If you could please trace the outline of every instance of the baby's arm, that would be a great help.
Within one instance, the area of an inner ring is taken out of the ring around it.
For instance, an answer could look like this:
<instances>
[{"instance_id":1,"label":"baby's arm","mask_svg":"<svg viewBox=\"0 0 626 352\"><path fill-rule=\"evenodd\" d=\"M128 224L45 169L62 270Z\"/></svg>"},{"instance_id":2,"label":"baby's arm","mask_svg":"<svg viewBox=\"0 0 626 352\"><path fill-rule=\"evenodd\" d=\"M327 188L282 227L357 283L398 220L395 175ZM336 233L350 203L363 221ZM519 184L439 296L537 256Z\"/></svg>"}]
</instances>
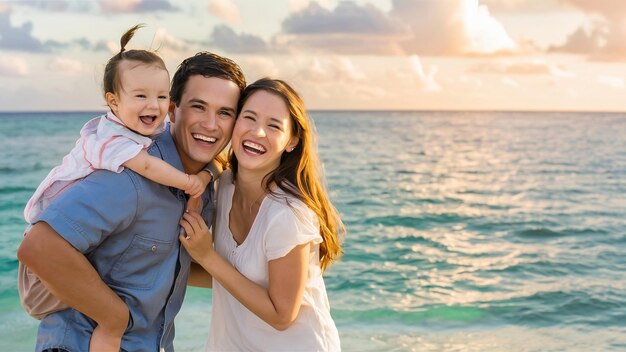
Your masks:
<instances>
[{"instance_id":1,"label":"baby's arm","mask_svg":"<svg viewBox=\"0 0 626 352\"><path fill-rule=\"evenodd\" d=\"M207 171L202 171L197 175L189 175L177 169L159 158L150 155L143 149L138 155L127 161L123 165L143 176L151 180L160 184L181 189L193 197L199 197L202 193L211 179L211 175Z\"/></svg>"}]
</instances>

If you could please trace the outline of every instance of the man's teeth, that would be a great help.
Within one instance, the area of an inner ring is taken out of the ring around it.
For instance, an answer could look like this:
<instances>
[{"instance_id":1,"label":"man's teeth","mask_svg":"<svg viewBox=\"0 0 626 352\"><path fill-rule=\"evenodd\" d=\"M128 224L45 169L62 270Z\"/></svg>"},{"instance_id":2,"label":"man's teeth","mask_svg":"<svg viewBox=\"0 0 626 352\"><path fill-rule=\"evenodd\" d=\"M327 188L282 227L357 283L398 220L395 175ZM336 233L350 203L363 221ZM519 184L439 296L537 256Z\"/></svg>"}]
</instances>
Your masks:
<instances>
[{"instance_id":1,"label":"man's teeth","mask_svg":"<svg viewBox=\"0 0 626 352\"><path fill-rule=\"evenodd\" d=\"M251 150L261 154L266 152L266 149L262 145L254 143L249 141L245 141L243 144L244 147L248 149L253 149Z\"/></svg>"},{"instance_id":2,"label":"man's teeth","mask_svg":"<svg viewBox=\"0 0 626 352\"><path fill-rule=\"evenodd\" d=\"M192 134L192 137L199 140L211 143L215 143L216 142L216 138L206 136L199 134Z\"/></svg>"}]
</instances>

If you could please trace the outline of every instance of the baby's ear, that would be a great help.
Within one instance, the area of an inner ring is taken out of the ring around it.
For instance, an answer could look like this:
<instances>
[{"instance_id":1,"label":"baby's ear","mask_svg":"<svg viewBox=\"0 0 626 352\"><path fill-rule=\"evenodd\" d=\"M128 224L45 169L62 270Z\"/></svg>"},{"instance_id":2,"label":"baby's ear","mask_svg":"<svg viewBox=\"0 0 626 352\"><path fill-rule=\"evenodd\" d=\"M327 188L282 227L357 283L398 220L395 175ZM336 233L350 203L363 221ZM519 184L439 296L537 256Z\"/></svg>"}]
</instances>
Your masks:
<instances>
[{"instance_id":1,"label":"baby's ear","mask_svg":"<svg viewBox=\"0 0 626 352\"><path fill-rule=\"evenodd\" d=\"M117 98L115 94L111 92L107 92L106 94L105 92L105 100L107 104L111 110L112 111L117 114L118 108L118 103Z\"/></svg>"}]
</instances>

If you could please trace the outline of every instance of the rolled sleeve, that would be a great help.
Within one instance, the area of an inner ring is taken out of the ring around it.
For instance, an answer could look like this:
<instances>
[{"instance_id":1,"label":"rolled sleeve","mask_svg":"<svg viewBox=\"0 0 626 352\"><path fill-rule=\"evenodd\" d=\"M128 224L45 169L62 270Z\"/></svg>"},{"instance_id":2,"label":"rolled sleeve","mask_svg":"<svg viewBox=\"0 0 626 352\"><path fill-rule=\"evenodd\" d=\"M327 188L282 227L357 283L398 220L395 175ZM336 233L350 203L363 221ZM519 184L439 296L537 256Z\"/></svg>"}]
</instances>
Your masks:
<instances>
[{"instance_id":1,"label":"rolled sleeve","mask_svg":"<svg viewBox=\"0 0 626 352\"><path fill-rule=\"evenodd\" d=\"M140 192L130 173L124 172L117 174L107 171L96 171L67 190L46 209L35 222L40 221L46 222L61 236L79 251L83 253L87 253L97 246L112 233L121 231L132 223L137 210L138 199Z\"/></svg>"}]
</instances>

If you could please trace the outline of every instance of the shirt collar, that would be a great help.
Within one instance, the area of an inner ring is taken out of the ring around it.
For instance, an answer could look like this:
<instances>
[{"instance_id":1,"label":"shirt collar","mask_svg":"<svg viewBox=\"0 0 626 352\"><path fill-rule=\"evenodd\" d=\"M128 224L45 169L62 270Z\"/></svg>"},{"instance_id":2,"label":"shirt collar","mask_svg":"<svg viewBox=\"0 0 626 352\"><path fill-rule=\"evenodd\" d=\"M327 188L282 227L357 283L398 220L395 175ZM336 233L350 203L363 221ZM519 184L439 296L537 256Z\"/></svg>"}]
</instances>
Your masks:
<instances>
[{"instance_id":1,"label":"shirt collar","mask_svg":"<svg viewBox=\"0 0 626 352\"><path fill-rule=\"evenodd\" d=\"M149 153L153 147L159 149L151 154L160 153L162 159L179 170L184 171L183 166L171 133L170 130L171 126L170 123L166 123L164 127L164 131L154 139L154 143L152 145L149 149Z\"/></svg>"}]
</instances>

